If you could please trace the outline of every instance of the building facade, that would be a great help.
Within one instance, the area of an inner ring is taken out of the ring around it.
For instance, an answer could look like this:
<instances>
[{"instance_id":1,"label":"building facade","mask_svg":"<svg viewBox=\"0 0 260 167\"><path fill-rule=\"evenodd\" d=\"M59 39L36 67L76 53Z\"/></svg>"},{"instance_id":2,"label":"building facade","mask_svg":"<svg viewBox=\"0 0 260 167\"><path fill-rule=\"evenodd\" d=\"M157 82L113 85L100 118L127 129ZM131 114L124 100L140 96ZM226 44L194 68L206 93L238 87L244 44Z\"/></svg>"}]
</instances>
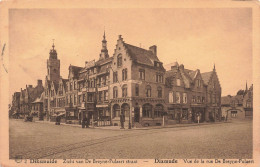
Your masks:
<instances>
[{"instance_id":1,"label":"building facade","mask_svg":"<svg viewBox=\"0 0 260 167\"><path fill-rule=\"evenodd\" d=\"M151 46L148 50L128 44L124 42L120 34L119 36L114 53L112 62L110 70L110 87L109 92L111 108L112 125L119 125L120 120L120 116L122 113L125 117L125 120L128 126L137 126L162 125L162 118L166 108L164 97L164 80L165 70L162 62L160 62L157 56L157 50L156 46Z\"/></svg>"},{"instance_id":2,"label":"building facade","mask_svg":"<svg viewBox=\"0 0 260 167\"><path fill-rule=\"evenodd\" d=\"M202 74L199 69L195 70L185 69L184 65L180 65L176 62L169 71L166 71L157 54L157 47L154 45L146 49L129 44L124 41L120 34L112 56L110 57L108 53L106 37L104 32L99 59L85 62L85 67L81 67L70 65L68 79L65 79L60 76L60 61L53 43L47 62L47 73L45 80L43 99L43 112L48 120L55 120L55 116L61 116L66 123L81 123L82 119L86 118L90 124L98 126L111 125L120 125L120 114L124 117L125 123L128 127L153 126L166 124L185 123L209 121L216 121L221 119L221 86L214 66L213 70ZM28 98L31 93L33 88L30 86L20 92L20 112L26 112L31 107L27 104L36 100L36 98ZM250 94L248 93L248 100L244 104L249 104Z\"/></svg>"},{"instance_id":3,"label":"building facade","mask_svg":"<svg viewBox=\"0 0 260 167\"><path fill-rule=\"evenodd\" d=\"M195 71L184 68L184 65L180 65L176 62L171 66L171 70L166 72L165 97L167 103L168 117L168 124L197 122L212 121L220 120L221 110L220 102L221 94L221 87L216 73L215 66L212 72L201 73L199 69L195 70Z\"/></svg>"}]
</instances>

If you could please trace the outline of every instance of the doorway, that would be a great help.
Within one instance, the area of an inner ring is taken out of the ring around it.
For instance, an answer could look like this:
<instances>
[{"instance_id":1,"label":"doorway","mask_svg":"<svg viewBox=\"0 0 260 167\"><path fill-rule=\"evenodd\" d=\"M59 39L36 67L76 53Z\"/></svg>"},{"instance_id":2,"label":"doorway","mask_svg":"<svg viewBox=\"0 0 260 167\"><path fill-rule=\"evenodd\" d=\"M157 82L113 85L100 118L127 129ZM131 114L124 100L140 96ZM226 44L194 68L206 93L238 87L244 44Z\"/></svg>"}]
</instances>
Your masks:
<instances>
[{"instance_id":1,"label":"doorway","mask_svg":"<svg viewBox=\"0 0 260 167\"><path fill-rule=\"evenodd\" d=\"M134 110L134 122L139 122L140 118L140 108L139 107L135 107Z\"/></svg>"}]
</instances>

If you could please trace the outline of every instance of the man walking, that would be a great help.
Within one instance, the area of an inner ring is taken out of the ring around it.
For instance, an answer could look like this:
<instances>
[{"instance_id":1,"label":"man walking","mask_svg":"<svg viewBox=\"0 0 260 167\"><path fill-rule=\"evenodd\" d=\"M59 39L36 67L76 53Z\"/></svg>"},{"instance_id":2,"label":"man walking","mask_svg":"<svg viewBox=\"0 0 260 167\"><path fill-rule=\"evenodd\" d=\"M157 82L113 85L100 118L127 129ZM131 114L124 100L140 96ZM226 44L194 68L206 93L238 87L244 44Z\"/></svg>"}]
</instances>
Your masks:
<instances>
[{"instance_id":1,"label":"man walking","mask_svg":"<svg viewBox=\"0 0 260 167\"><path fill-rule=\"evenodd\" d=\"M119 129L124 129L125 116L124 115L122 111L120 117L121 128Z\"/></svg>"}]
</instances>

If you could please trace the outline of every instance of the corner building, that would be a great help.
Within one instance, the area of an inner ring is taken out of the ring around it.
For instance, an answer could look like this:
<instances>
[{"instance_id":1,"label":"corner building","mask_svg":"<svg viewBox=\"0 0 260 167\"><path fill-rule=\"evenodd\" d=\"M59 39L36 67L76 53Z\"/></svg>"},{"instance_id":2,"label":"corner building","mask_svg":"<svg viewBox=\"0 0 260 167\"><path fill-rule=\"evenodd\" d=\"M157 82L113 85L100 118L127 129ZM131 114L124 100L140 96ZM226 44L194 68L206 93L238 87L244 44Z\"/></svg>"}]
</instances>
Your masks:
<instances>
[{"instance_id":1,"label":"corner building","mask_svg":"<svg viewBox=\"0 0 260 167\"><path fill-rule=\"evenodd\" d=\"M118 39L117 44L114 52L110 70L110 82L109 97L111 105L111 115L112 125L120 125L120 114L123 113L125 117L125 125L137 126L135 127L141 126L162 125L162 119L166 106L164 98L164 80L165 70L162 62L160 62L157 56L157 48L155 45L150 47L148 50L128 44L124 42L120 34Z\"/></svg>"}]
</instances>

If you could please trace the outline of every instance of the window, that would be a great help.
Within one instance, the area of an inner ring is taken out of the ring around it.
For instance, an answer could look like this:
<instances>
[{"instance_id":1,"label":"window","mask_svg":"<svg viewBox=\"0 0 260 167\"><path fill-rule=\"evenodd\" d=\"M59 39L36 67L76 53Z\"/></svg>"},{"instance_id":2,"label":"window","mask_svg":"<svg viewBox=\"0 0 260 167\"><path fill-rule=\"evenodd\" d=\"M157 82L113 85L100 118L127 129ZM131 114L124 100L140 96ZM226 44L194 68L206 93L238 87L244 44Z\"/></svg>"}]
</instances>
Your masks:
<instances>
[{"instance_id":1,"label":"window","mask_svg":"<svg viewBox=\"0 0 260 167\"><path fill-rule=\"evenodd\" d=\"M197 82L197 87L200 88L201 86L201 80L198 79Z\"/></svg>"},{"instance_id":2,"label":"window","mask_svg":"<svg viewBox=\"0 0 260 167\"><path fill-rule=\"evenodd\" d=\"M145 80L145 70L143 69L139 69L139 79L144 80Z\"/></svg>"},{"instance_id":3,"label":"window","mask_svg":"<svg viewBox=\"0 0 260 167\"><path fill-rule=\"evenodd\" d=\"M108 76L105 76L104 79L103 83L105 87L106 84L107 86Z\"/></svg>"},{"instance_id":4,"label":"window","mask_svg":"<svg viewBox=\"0 0 260 167\"><path fill-rule=\"evenodd\" d=\"M206 102L205 101L205 97L202 97L202 103Z\"/></svg>"},{"instance_id":5,"label":"window","mask_svg":"<svg viewBox=\"0 0 260 167\"><path fill-rule=\"evenodd\" d=\"M197 103L201 103L201 97L199 96L197 96Z\"/></svg>"},{"instance_id":6,"label":"window","mask_svg":"<svg viewBox=\"0 0 260 167\"><path fill-rule=\"evenodd\" d=\"M181 84L180 79L177 79L176 82L177 82L177 86L181 86Z\"/></svg>"},{"instance_id":7,"label":"window","mask_svg":"<svg viewBox=\"0 0 260 167\"><path fill-rule=\"evenodd\" d=\"M117 57L117 66L120 67L122 66L122 55L120 53Z\"/></svg>"},{"instance_id":8,"label":"window","mask_svg":"<svg viewBox=\"0 0 260 167\"><path fill-rule=\"evenodd\" d=\"M122 97L127 97L127 85L123 85L122 90Z\"/></svg>"},{"instance_id":9,"label":"window","mask_svg":"<svg viewBox=\"0 0 260 167\"><path fill-rule=\"evenodd\" d=\"M156 82L161 83L163 83L163 75L158 73L156 75Z\"/></svg>"},{"instance_id":10,"label":"window","mask_svg":"<svg viewBox=\"0 0 260 167\"><path fill-rule=\"evenodd\" d=\"M74 105L78 104L77 103L76 99L77 101L76 96L76 95L74 95Z\"/></svg>"},{"instance_id":11,"label":"window","mask_svg":"<svg viewBox=\"0 0 260 167\"><path fill-rule=\"evenodd\" d=\"M145 117L152 117L152 105L148 104L144 104L146 105L143 105L142 110L142 116Z\"/></svg>"},{"instance_id":12,"label":"window","mask_svg":"<svg viewBox=\"0 0 260 167\"><path fill-rule=\"evenodd\" d=\"M176 92L176 103L180 103L180 92Z\"/></svg>"},{"instance_id":13,"label":"window","mask_svg":"<svg viewBox=\"0 0 260 167\"><path fill-rule=\"evenodd\" d=\"M160 87L157 88L158 98L162 98L162 88Z\"/></svg>"},{"instance_id":14,"label":"window","mask_svg":"<svg viewBox=\"0 0 260 167\"><path fill-rule=\"evenodd\" d=\"M91 93L89 93L87 97L88 102L93 102L93 94Z\"/></svg>"},{"instance_id":15,"label":"window","mask_svg":"<svg viewBox=\"0 0 260 167\"><path fill-rule=\"evenodd\" d=\"M146 87L146 97L151 97L151 87L152 86L148 85Z\"/></svg>"},{"instance_id":16,"label":"window","mask_svg":"<svg viewBox=\"0 0 260 167\"><path fill-rule=\"evenodd\" d=\"M173 92L169 92L169 103L173 103Z\"/></svg>"},{"instance_id":17,"label":"window","mask_svg":"<svg viewBox=\"0 0 260 167\"><path fill-rule=\"evenodd\" d=\"M81 94L80 96L79 94L78 99L79 104L81 104Z\"/></svg>"},{"instance_id":18,"label":"window","mask_svg":"<svg viewBox=\"0 0 260 167\"><path fill-rule=\"evenodd\" d=\"M115 87L113 89L113 98L117 98L118 96L118 89L119 88Z\"/></svg>"},{"instance_id":19,"label":"window","mask_svg":"<svg viewBox=\"0 0 260 167\"><path fill-rule=\"evenodd\" d=\"M135 95L138 96L139 96L139 86L140 85L136 84L135 89Z\"/></svg>"},{"instance_id":20,"label":"window","mask_svg":"<svg viewBox=\"0 0 260 167\"><path fill-rule=\"evenodd\" d=\"M73 84L74 83L70 82L70 90L74 89L73 88Z\"/></svg>"},{"instance_id":21,"label":"window","mask_svg":"<svg viewBox=\"0 0 260 167\"><path fill-rule=\"evenodd\" d=\"M104 91L104 100L107 101L108 99L108 91Z\"/></svg>"},{"instance_id":22,"label":"window","mask_svg":"<svg viewBox=\"0 0 260 167\"><path fill-rule=\"evenodd\" d=\"M196 101L196 96L193 96L192 98L192 102L195 103Z\"/></svg>"},{"instance_id":23,"label":"window","mask_svg":"<svg viewBox=\"0 0 260 167\"><path fill-rule=\"evenodd\" d=\"M123 69L122 72L122 80L127 80L127 69Z\"/></svg>"},{"instance_id":24,"label":"window","mask_svg":"<svg viewBox=\"0 0 260 167\"><path fill-rule=\"evenodd\" d=\"M156 105L154 112L154 117L162 117L163 115L163 106L161 105Z\"/></svg>"},{"instance_id":25,"label":"window","mask_svg":"<svg viewBox=\"0 0 260 167\"><path fill-rule=\"evenodd\" d=\"M231 117L236 117L237 115L237 111L231 111Z\"/></svg>"},{"instance_id":26,"label":"window","mask_svg":"<svg viewBox=\"0 0 260 167\"><path fill-rule=\"evenodd\" d=\"M116 82L118 82L118 76L117 72L113 72L113 80L114 84Z\"/></svg>"},{"instance_id":27,"label":"window","mask_svg":"<svg viewBox=\"0 0 260 167\"><path fill-rule=\"evenodd\" d=\"M183 93L183 103L187 103L187 93Z\"/></svg>"},{"instance_id":28,"label":"window","mask_svg":"<svg viewBox=\"0 0 260 167\"><path fill-rule=\"evenodd\" d=\"M99 100L100 101L102 101L102 91L100 91L98 92Z\"/></svg>"},{"instance_id":29,"label":"window","mask_svg":"<svg viewBox=\"0 0 260 167\"><path fill-rule=\"evenodd\" d=\"M85 94L84 95L83 93L82 98L83 96L82 101L85 102Z\"/></svg>"},{"instance_id":30,"label":"window","mask_svg":"<svg viewBox=\"0 0 260 167\"><path fill-rule=\"evenodd\" d=\"M74 90L76 90L77 86L77 84L75 80L74 82Z\"/></svg>"}]
</instances>

